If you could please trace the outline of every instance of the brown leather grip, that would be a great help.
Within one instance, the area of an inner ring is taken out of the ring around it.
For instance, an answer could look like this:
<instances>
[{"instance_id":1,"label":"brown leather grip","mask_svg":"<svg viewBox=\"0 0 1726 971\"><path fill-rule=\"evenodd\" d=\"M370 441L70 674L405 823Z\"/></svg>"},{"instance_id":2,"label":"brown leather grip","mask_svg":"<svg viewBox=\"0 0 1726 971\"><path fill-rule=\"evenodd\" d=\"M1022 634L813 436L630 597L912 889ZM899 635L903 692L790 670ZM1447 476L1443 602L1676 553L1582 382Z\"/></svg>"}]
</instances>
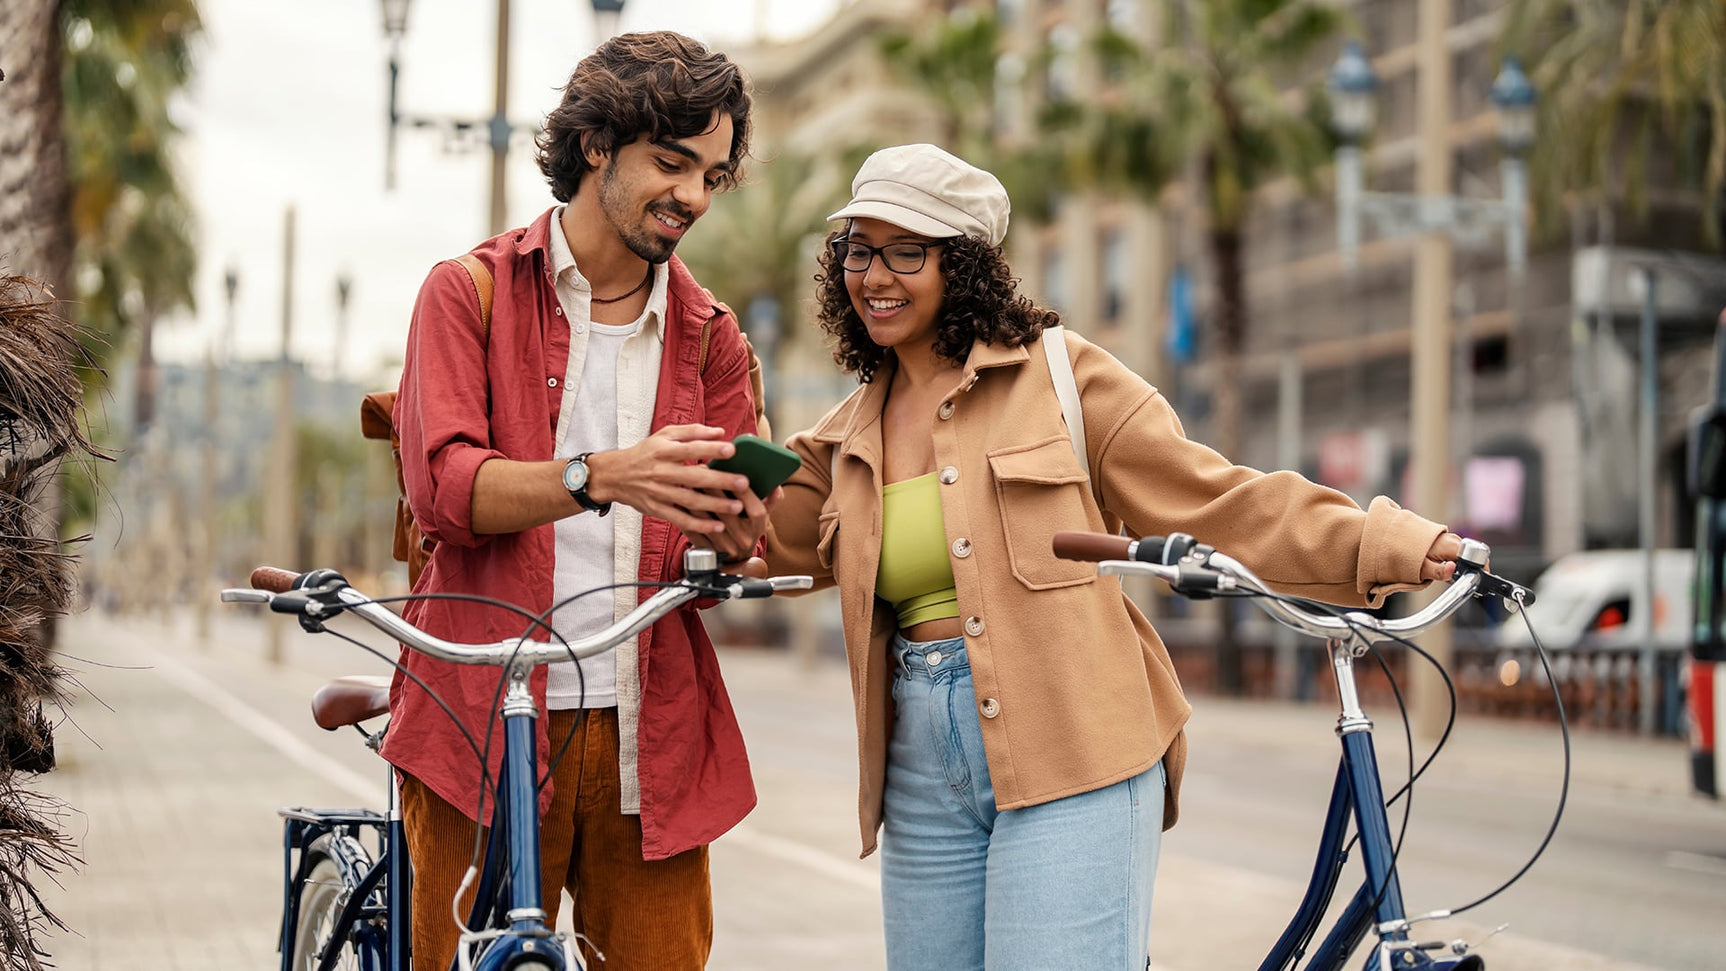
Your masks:
<instances>
[{"instance_id":1,"label":"brown leather grip","mask_svg":"<svg viewBox=\"0 0 1726 971\"><path fill-rule=\"evenodd\" d=\"M1072 560L1098 562L1105 560L1129 559L1129 551L1132 541L1122 536L1082 532L1060 532L1053 535L1052 546L1054 554L1059 557Z\"/></svg>"},{"instance_id":2,"label":"brown leather grip","mask_svg":"<svg viewBox=\"0 0 1726 971\"><path fill-rule=\"evenodd\" d=\"M283 593L289 590L299 574L278 568L265 566L260 566L251 573L250 583L253 588L278 593Z\"/></svg>"}]
</instances>

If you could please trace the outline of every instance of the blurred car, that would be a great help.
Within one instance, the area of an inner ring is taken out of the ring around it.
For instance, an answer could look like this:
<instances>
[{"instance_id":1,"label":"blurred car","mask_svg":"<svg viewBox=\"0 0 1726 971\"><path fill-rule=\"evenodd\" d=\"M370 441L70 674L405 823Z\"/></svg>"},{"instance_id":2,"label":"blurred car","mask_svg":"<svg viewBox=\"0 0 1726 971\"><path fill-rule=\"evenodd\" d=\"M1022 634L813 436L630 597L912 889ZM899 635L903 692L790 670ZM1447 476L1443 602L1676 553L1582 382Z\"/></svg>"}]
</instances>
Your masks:
<instances>
[{"instance_id":1,"label":"blurred car","mask_svg":"<svg viewBox=\"0 0 1726 971\"><path fill-rule=\"evenodd\" d=\"M1542 644L1551 650L1583 646L1605 648L1640 647L1641 619L1648 608L1643 601L1643 551L1636 549L1608 549L1572 553L1555 560L1534 583L1536 601L1526 613ZM1687 651L1691 644L1692 604L1695 571L1694 552L1683 549L1654 550L1654 597L1652 608L1655 647ZM1522 649L1534 646L1526 623L1513 613L1497 630L1497 645L1503 649Z\"/></svg>"}]
</instances>

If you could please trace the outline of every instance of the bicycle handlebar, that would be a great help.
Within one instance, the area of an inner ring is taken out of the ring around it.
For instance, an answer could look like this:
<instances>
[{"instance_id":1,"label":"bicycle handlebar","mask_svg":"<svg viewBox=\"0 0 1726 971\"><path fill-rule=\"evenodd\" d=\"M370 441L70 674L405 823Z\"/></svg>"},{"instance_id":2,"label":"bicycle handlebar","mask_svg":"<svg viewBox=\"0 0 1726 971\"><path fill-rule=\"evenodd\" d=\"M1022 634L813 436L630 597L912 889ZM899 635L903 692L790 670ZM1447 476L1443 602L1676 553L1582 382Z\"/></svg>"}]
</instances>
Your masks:
<instances>
[{"instance_id":1,"label":"bicycle handlebar","mask_svg":"<svg viewBox=\"0 0 1726 971\"><path fill-rule=\"evenodd\" d=\"M717 556L709 550L691 550L685 555L686 581L665 586L606 629L568 643L539 641L526 637L485 645L456 643L428 634L351 586L335 571L314 571L303 575L272 567L259 567L250 575L254 589L222 590L222 602L265 603L272 611L297 615L314 630L325 620L343 612L353 614L406 646L433 657L455 663L499 666L514 663L539 664L593 656L624 642L686 602L699 598L736 599L759 598L780 592L813 588L810 576L786 576L761 579L719 574Z\"/></svg>"},{"instance_id":2,"label":"bicycle handlebar","mask_svg":"<svg viewBox=\"0 0 1726 971\"><path fill-rule=\"evenodd\" d=\"M1064 559L1099 562L1098 575L1146 575L1165 580L1176 592L1200 599L1223 593L1255 595L1255 603L1282 624L1298 631L1324 638L1343 638L1362 628L1395 635L1417 633L1445 619L1473 596L1498 595L1525 606L1534 602L1533 591L1485 571L1491 550L1483 543L1467 539L1456 562L1457 574L1449 587L1423 609L1407 617L1385 620L1357 610L1337 615L1305 610L1279 595L1241 563L1183 534L1134 540L1112 535L1065 532L1054 535L1053 552Z\"/></svg>"},{"instance_id":3,"label":"bicycle handlebar","mask_svg":"<svg viewBox=\"0 0 1726 971\"><path fill-rule=\"evenodd\" d=\"M1100 562L1107 560L1121 560L1134 559L1136 542L1123 536L1081 532L1059 532L1052 537L1053 552L1058 557L1077 561Z\"/></svg>"},{"instance_id":4,"label":"bicycle handlebar","mask_svg":"<svg viewBox=\"0 0 1726 971\"><path fill-rule=\"evenodd\" d=\"M266 566L260 566L252 571L249 581L252 588L273 593L285 593L292 588L300 575L284 569Z\"/></svg>"}]
</instances>

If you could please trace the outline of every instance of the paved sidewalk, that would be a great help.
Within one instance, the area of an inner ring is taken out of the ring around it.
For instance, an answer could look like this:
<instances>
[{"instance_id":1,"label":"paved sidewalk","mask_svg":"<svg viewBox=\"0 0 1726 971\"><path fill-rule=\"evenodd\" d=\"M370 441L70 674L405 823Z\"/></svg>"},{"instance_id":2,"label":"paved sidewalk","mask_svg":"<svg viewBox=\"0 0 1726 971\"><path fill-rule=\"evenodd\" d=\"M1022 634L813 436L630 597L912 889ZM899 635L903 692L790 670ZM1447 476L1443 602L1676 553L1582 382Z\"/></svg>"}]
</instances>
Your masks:
<instances>
[{"instance_id":1,"label":"paved sidewalk","mask_svg":"<svg viewBox=\"0 0 1726 971\"><path fill-rule=\"evenodd\" d=\"M88 696L80 697L57 734L62 767L40 781L75 809L67 828L80 838L86 863L50 901L77 932L48 943L58 966L69 971L206 971L275 967L274 936L279 913L280 829L274 810L284 802L354 806L382 787L377 762L351 733L318 733L304 713L312 689L335 674L383 671L383 663L329 637L288 636L286 663L272 667L261 660L263 618L232 607L219 615L212 649L193 644L188 618L119 620L88 613L64 624L64 649ZM716 935L714 970L868 969L882 967L877 862L856 860L854 741L846 670L830 660L806 670L778 651L722 651L726 677L751 748L762 805L738 830L715 845ZM1155 950L1158 971L1254 965L1242 956L1287 914L1287 882L1165 850L1158 881ZM1334 757L1335 742L1324 728L1335 717L1321 708L1199 698L1190 733L1194 750L1249 745L1298 756ZM1683 742L1578 734L1573 772L1577 785L1677 797L1685 793ZM1558 738L1552 726L1472 721L1461 724L1443 770L1485 783L1515 777L1558 777ZM1642 971L1639 967L1509 933L1492 939L1492 971L1563 968L1591 971ZM1380 723L1381 760L1391 766L1401 727ZM1479 940L1486 931L1459 923L1443 933Z\"/></svg>"}]
</instances>

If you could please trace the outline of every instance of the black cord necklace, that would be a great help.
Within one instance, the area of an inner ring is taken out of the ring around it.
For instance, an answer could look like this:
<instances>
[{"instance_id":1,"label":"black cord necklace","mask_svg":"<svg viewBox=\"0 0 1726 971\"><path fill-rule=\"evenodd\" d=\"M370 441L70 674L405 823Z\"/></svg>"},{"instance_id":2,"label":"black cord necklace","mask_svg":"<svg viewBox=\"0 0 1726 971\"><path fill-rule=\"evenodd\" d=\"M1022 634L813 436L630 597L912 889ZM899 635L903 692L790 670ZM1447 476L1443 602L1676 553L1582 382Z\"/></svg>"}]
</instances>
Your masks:
<instances>
[{"instance_id":1,"label":"black cord necklace","mask_svg":"<svg viewBox=\"0 0 1726 971\"><path fill-rule=\"evenodd\" d=\"M634 295L646 287L653 280L654 270L653 264L649 263L647 267L647 272L643 279L633 288L625 293L613 298L600 298L595 295L590 298L593 304L610 304L618 302Z\"/></svg>"}]
</instances>

